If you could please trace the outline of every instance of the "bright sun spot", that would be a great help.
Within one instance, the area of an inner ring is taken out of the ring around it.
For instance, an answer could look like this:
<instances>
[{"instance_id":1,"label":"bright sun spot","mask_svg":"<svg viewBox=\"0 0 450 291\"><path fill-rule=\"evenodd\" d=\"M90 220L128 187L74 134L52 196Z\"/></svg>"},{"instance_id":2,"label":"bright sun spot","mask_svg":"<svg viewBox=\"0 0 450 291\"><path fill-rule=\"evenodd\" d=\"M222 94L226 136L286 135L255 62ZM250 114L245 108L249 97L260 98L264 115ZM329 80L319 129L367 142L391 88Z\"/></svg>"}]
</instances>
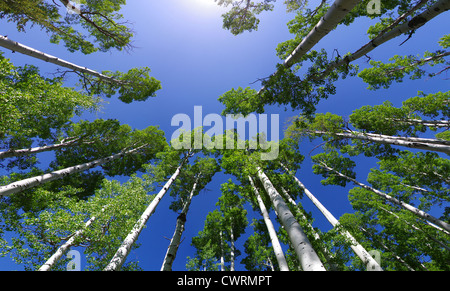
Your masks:
<instances>
[{"instance_id":1,"label":"bright sun spot","mask_svg":"<svg viewBox=\"0 0 450 291\"><path fill-rule=\"evenodd\" d=\"M197 7L206 8L212 8L217 7L217 3L213 0L189 0L193 2L193 5L196 5Z\"/></svg>"}]
</instances>

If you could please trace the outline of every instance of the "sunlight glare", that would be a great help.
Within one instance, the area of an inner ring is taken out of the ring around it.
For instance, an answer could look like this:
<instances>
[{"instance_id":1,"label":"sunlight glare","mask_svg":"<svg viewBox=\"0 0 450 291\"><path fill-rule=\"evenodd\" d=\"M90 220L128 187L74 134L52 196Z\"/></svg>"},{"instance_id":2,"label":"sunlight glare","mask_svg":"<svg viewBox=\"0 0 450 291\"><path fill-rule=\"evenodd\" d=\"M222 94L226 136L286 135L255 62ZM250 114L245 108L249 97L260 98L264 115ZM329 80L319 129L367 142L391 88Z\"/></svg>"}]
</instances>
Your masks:
<instances>
[{"instance_id":1,"label":"sunlight glare","mask_svg":"<svg viewBox=\"0 0 450 291\"><path fill-rule=\"evenodd\" d=\"M189 0L193 2L193 5L202 9L208 9L213 8L217 6L217 3L213 0Z\"/></svg>"}]
</instances>

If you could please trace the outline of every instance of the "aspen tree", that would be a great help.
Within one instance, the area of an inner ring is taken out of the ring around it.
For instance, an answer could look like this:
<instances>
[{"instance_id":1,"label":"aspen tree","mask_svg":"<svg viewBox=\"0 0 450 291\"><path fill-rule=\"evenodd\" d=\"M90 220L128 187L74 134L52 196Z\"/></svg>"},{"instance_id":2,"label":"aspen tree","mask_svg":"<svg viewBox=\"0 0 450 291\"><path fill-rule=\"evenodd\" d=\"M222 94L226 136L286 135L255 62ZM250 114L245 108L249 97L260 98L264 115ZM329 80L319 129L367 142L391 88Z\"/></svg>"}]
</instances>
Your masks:
<instances>
[{"instance_id":1,"label":"aspen tree","mask_svg":"<svg viewBox=\"0 0 450 291\"><path fill-rule=\"evenodd\" d=\"M49 271L62 256L67 253L68 250L73 246L75 241L78 237L82 235L84 229L80 229L75 232L65 243L61 245L53 255L37 270L40 271ZM88 220L84 226L84 228L88 228L96 219L97 217L94 216ZM103 212L106 208L103 208L102 211Z\"/></svg>"},{"instance_id":2,"label":"aspen tree","mask_svg":"<svg viewBox=\"0 0 450 291\"><path fill-rule=\"evenodd\" d=\"M311 140L316 137L321 137L327 144L337 146L356 153L363 152L369 155L375 155L389 150L391 146L396 146L450 154L450 141L445 140L438 138L423 138L412 136L397 136L400 132L405 131L411 135L415 135L418 129L400 124L396 124L389 126L389 123L381 120L373 124L367 123L367 118L375 119L378 115L375 113L371 116L367 114L362 114L361 111L353 113L351 119L355 124L356 130L350 128L351 123L345 122L342 117L331 113L321 114L316 114L314 118L310 121L306 121L304 117L300 117L294 121L287 131L288 135L292 137L300 138L304 136L309 136ZM351 140L356 146L343 146L343 140ZM382 148L381 145L385 145L389 146Z\"/></svg>"},{"instance_id":3,"label":"aspen tree","mask_svg":"<svg viewBox=\"0 0 450 291\"><path fill-rule=\"evenodd\" d=\"M429 7L423 12L421 14L417 15L410 20L396 26L387 31L383 31L382 33L356 51L335 62L331 63L326 70L314 75L314 79L318 80L323 78L330 74L335 68L346 65L362 57L381 45L392 39L397 37L405 33L416 30L424 25L432 19L450 9L450 3L446 0L439 0Z\"/></svg>"},{"instance_id":4,"label":"aspen tree","mask_svg":"<svg viewBox=\"0 0 450 291\"><path fill-rule=\"evenodd\" d=\"M98 98L78 91L72 88L64 87L61 78L45 78L35 66L16 67L0 53L0 93L0 145L2 156L10 156L14 150L32 148L38 145L48 145L55 144L64 139L64 133L72 123L71 119L76 116L80 116L85 112L95 112L100 107ZM8 168L18 167L24 169L36 164L32 157L27 157L7 162Z\"/></svg>"},{"instance_id":5,"label":"aspen tree","mask_svg":"<svg viewBox=\"0 0 450 291\"><path fill-rule=\"evenodd\" d=\"M103 93L109 97L117 92L121 95L119 99L126 103L130 103L134 100L141 101L145 101L150 97L154 97L157 90L161 89L160 82L154 78L149 76L150 68L144 68L140 69L136 68L130 70L126 73L117 72L104 74L88 68L67 61L40 51L12 40L0 34L0 46L15 52L27 55L65 68L77 73L82 76L81 80L88 86L88 84L105 82L109 85L103 87L98 84L89 89L98 94ZM89 80L88 75L96 79Z\"/></svg>"},{"instance_id":6,"label":"aspen tree","mask_svg":"<svg viewBox=\"0 0 450 291\"><path fill-rule=\"evenodd\" d=\"M82 140L79 138L74 138L72 139L65 139L60 142L61 143L51 145L36 147L24 149L12 149L5 151L0 152L0 159L12 158L13 157L18 157L35 154L44 152L49 151L51 151L63 148L68 147L76 146Z\"/></svg>"},{"instance_id":7,"label":"aspen tree","mask_svg":"<svg viewBox=\"0 0 450 291\"><path fill-rule=\"evenodd\" d=\"M376 194L384 199L409 211L415 215L445 229L445 230L450 231L450 225L442 220L438 219L431 215L409 204L399 200L393 197L374 188L364 184L351 177L348 176L331 167L324 158L327 156L323 154L319 154L314 157L314 159L317 163L317 167L320 167L332 173L337 176L342 178Z\"/></svg>"},{"instance_id":8,"label":"aspen tree","mask_svg":"<svg viewBox=\"0 0 450 291\"><path fill-rule=\"evenodd\" d=\"M0 197L7 196L24 191L33 187L35 187L54 180L63 178L65 176L73 174L87 170L113 161L124 157L125 155L134 154L138 152L143 148L149 145L145 145L131 150L127 150L117 154L106 157L90 162L70 167L64 169L51 172L43 175L25 179L20 181L14 182L4 186L0 186Z\"/></svg>"},{"instance_id":9,"label":"aspen tree","mask_svg":"<svg viewBox=\"0 0 450 291\"><path fill-rule=\"evenodd\" d=\"M79 147L92 148L105 147L106 145L111 146L126 138L130 134L128 126L122 125L116 120L108 119L110 120L97 119L92 122L82 120L77 123L72 123L66 126L67 128L62 129L55 138L56 142L54 144L22 149L11 148L5 151L0 152L0 159L26 156L49 151L53 151L71 148L71 151L76 151L72 148L79 146Z\"/></svg>"},{"instance_id":10,"label":"aspen tree","mask_svg":"<svg viewBox=\"0 0 450 291\"><path fill-rule=\"evenodd\" d=\"M446 12L450 7L450 3L446 0L439 0L416 15L409 20L403 15L399 16L399 20L390 28L380 32L380 34L358 50L341 57L339 54L335 61L330 62L325 50L320 51L312 51L302 58L313 62L304 77L297 76L295 71L282 65L277 65L277 73L268 78L263 79L262 83L264 90L256 91L249 87L233 89L223 94L219 99L226 107L222 114L236 114L240 113L246 115L253 112L263 113L265 106L277 104L281 106L289 106L294 110L301 110L304 115L311 116L316 110L316 106L322 99L326 99L331 95L335 94L336 90L334 83L340 77L355 76L359 68L350 64L383 44L401 35L414 32L439 15ZM302 27L306 25L300 24L296 27ZM416 11L416 7L410 9ZM308 18L302 20L308 22Z\"/></svg>"},{"instance_id":11,"label":"aspen tree","mask_svg":"<svg viewBox=\"0 0 450 291\"><path fill-rule=\"evenodd\" d=\"M185 202L182 210L177 219L176 227L173 235L170 241L170 243L162 264L161 271L171 271L173 262L175 259L179 246L181 243L181 238L184 231L186 219L187 214L189 210L189 207L196 191L198 183L198 176L195 181L191 191Z\"/></svg>"},{"instance_id":12,"label":"aspen tree","mask_svg":"<svg viewBox=\"0 0 450 291\"><path fill-rule=\"evenodd\" d=\"M242 188L236 185L229 180L227 182L221 185L220 189L222 193L217 202L216 205L223 216L223 221L222 226L227 239L229 246L229 269L231 271L236 271L236 259L240 254L240 252L236 246L236 242L246 230L248 224L247 215L247 211L244 209L242 196L240 196Z\"/></svg>"},{"instance_id":13,"label":"aspen tree","mask_svg":"<svg viewBox=\"0 0 450 291\"><path fill-rule=\"evenodd\" d=\"M269 216L266 208L262 200L258 190L254 184L253 179L249 176L248 178L253 189L255 195L267 228L271 241L275 256L277 260L280 271L290 271L285 257L279 241L274 227Z\"/></svg>"},{"instance_id":14,"label":"aspen tree","mask_svg":"<svg viewBox=\"0 0 450 291\"><path fill-rule=\"evenodd\" d=\"M326 13L303 40L301 42L290 54L283 62L283 66L287 68L291 67L296 63L308 52L324 37L332 31L357 4L360 1L356 0L336 0L331 6ZM257 93L260 94L264 91L264 87ZM275 75L279 72L275 72L274 75Z\"/></svg>"},{"instance_id":15,"label":"aspen tree","mask_svg":"<svg viewBox=\"0 0 450 291\"><path fill-rule=\"evenodd\" d=\"M373 258L364 248L363 246L359 244L351 234L348 231L344 230L340 233L352 244L350 246L352 249L362 261L366 265L376 266L377 270L382 270L379 264ZM339 226L339 222L323 205L304 185L295 175L290 174L294 179L300 188L304 190L305 194L321 212L334 228ZM284 167L287 173L291 173L288 168Z\"/></svg>"},{"instance_id":16,"label":"aspen tree","mask_svg":"<svg viewBox=\"0 0 450 291\"><path fill-rule=\"evenodd\" d=\"M17 262L23 264L26 270L65 270L68 261L64 254L71 249L83 253L86 259L83 270L100 270L112 255L120 244L123 236L127 234L127 229L133 225L139 214L146 206L151 198L148 193L152 188L153 181L145 173L143 179L133 176L126 182L122 184L113 180L109 181L105 179L98 190L86 200L78 200L74 194L77 190L68 186L62 192L52 192L39 188L34 194L45 197L52 197L51 201L46 203L46 208L38 213L24 212L15 217L9 217L2 206L2 216L8 223L12 232L12 244L11 257ZM138 269L136 264L130 263L123 269L132 270Z\"/></svg>"},{"instance_id":17,"label":"aspen tree","mask_svg":"<svg viewBox=\"0 0 450 291\"><path fill-rule=\"evenodd\" d=\"M80 51L85 54L89 54L100 50L104 52L114 49L121 50L131 48L131 38L133 34L131 30L127 25L129 23L123 21L123 17L119 12L126 1L117 1L113 3L107 1L83 2L75 2L64 0L45 2L22 0L15 1L3 1L0 5L0 18L16 23L18 32L25 32L33 26L37 26L48 33L50 37L50 42L57 44L62 40L67 48L70 52Z\"/></svg>"},{"instance_id":18,"label":"aspen tree","mask_svg":"<svg viewBox=\"0 0 450 291\"><path fill-rule=\"evenodd\" d=\"M193 198L200 193L212 179L219 169L218 165L215 159L206 157L204 158L196 158L192 165L186 165L183 171L173 185L170 195L176 199L172 203L169 208L179 213L178 214L175 230L172 237L162 264L161 271L168 271L172 270L172 266L177 254L178 249L182 241L181 238L184 231L189 209Z\"/></svg>"},{"instance_id":19,"label":"aspen tree","mask_svg":"<svg viewBox=\"0 0 450 291\"><path fill-rule=\"evenodd\" d=\"M306 235L294 217L278 192L274 187L270 180L260 167L257 167L257 175L269 196L275 209L279 215L280 220L288 234L300 262L303 270L308 271L325 271L325 268L317 255Z\"/></svg>"},{"instance_id":20,"label":"aspen tree","mask_svg":"<svg viewBox=\"0 0 450 291\"><path fill-rule=\"evenodd\" d=\"M148 220L155 210L161 200L167 192L172 184L177 178L181 171L184 165L193 154L190 150L184 157L175 171L145 210L140 217L131 230L128 235L124 240L111 260L108 264L104 269L104 271L118 271L124 263L132 247L137 240L141 232L146 224Z\"/></svg>"},{"instance_id":21,"label":"aspen tree","mask_svg":"<svg viewBox=\"0 0 450 291\"><path fill-rule=\"evenodd\" d=\"M225 254L229 252L228 244L224 242L225 239L223 226L224 218L221 212L217 208L213 211L209 212L205 220L203 229L199 232L197 236L193 237L191 243L196 249L196 256L193 258L187 257L188 262L186 266L188 270L198 271L202 270L207 271L225 271Z\"/></svg>"}]
</instances>

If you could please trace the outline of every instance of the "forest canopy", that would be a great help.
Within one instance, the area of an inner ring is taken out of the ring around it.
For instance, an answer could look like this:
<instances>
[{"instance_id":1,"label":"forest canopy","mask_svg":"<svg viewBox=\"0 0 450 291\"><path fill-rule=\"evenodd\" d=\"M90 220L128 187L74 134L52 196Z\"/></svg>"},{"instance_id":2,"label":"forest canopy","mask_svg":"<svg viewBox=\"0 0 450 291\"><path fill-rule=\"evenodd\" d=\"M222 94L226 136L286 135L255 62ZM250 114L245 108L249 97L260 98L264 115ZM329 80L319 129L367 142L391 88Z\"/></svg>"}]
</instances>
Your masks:
<instances>
[{"instance_id":1,"label":"forest canopy","mask_svg":"<svg viewBox=\"0 0 450 291\"><path fill-rule=\"evenodd\" d=\"M196 43L202 32L180 30L180 40L170 35L171 25L184 26L181 20L162 23L162 33L149 24L159 11L146 8L152 46L139 48L132 42L143 29L129 14L144 22L138 7L121 0L0 1L0 20L7 28L0 36L0 252L1 262L8 260L24 270L57 270L116 271L120 270L257 271L450 271L450 118L448 82L450 36L445 29L450 7L449 0L338 0L332 1L214 0L222 37L207 42L212 45L252 41L253 51L236 50L229 60L224 49L198 63L186 51L193 45L197 55L211 48ZM194 109L193 88L214 89L215 109L225 117L247 117L243 129L252 132L251 118L258 120L260 129L255 136L242 136L240 129L208 130L220 115L207 115L200 126L195 116L192 128L171 139L170 117L174 111ZM256 35L267 33L273 19L290 19L284 24L289 38L269 48L262 48ZM287 116L280 139L261 131L268 113ZM257 54L257 49L268 50L274 59L240 57L239 53ZM141 50L150 50L158 47L171 56L153 54L144 57ZM202 144L204 140L213 141L214 147L179 146ZM47 38L33 44L35 30ZM438 39L422 39L435 28ZM247 66L255 67L259 75L248 76ZM344 33L353 33L351 43L345 44ZM235 85L223 91L235 74ZM411 44L414 40L421 43L420 52ZM261 158L276 147L275 156ZM174 96L174 87L187 95ZM244 76L254 83L236 82ZM159 5L181 4L178 0ZM162 240L163 252L155 243ZM192 42L183 42L181 33ZM363 27L364 35L355 33ZM233 69L229 72L222 61Z\"/></svg>"}]
</instances>

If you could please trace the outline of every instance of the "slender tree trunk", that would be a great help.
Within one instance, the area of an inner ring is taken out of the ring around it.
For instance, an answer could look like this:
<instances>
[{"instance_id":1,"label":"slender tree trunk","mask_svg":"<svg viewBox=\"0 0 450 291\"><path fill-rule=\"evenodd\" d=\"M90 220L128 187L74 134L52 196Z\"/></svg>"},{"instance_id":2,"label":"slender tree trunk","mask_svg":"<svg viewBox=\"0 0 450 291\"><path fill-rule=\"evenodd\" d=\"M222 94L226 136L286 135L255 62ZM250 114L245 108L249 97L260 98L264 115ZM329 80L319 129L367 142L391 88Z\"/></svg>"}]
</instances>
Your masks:
<instances>
[{"instance_id":1,"label":"slender tree trunk","mask_svg":"<svg viewBox=\"0 0 450 291\"><path fill-rule=\"evenodd\" d=\"M25 149L11 149L6 151L0 152L0 159L3 159L15 157L20 157L28 155L40 153L48 151L56 150L61 148L70 147L78 145L81 139L82 138L75 138L77 139L72 139L68 141L62 141L61 143L57 144L53 144L53 145L37 147ZM85 144L89 144L90 142L86 143L82 143Z\"/></svg>"},{"instance_id":2,"label":"slender tree trunk","mask_svg":"<svg viewBox=\"0 0 450 291\"><path fill-rule=\"evenodd\" d=\"M186 219L188 211L198 183L198 178L194 184L189 196L180 214L177 218L177 221L175 230L164 259L161 269L161 271L171 271L173 263L175 259L179 246L181 243L181 238L185 228Z\"/></svg>"},{"instance_id":3,"label":"slender tree trunk","mask_svg":"<svg viewBox=\"0 0 450 291\"><path fill-rule=\"evenodd\" d=\"M355 7L359 0L336 0L317 24L302 41L291 53L284 61L283 65L288 68L295 64L297 62L309 51L325 36L334 29L351 10ZM265 89L263 86L258 93L258 94L264 91ZM273 74L273 75L277 75L278 71Z\"/></svg>"},{"instance_id":4,"label":"slender tree trunk","mask_svg":"<svg viewBox=\"0 0 450 291\"><path fill-rule=\"evenodd\" d=\"M220 266L221 266L220 271L225 271L225 267L224 254L224 248L223 243L224 245L223 233L221 229L220 234L220 243L221 249Z\"/></svg>"},{"instance_id":5,"label":"slender tree trunk","mask_svg":"<svg viewBox=\"0 0 450 291\"><path fill-rule=\"evenodd\" d=\"M3 186L0 187L0 197L12 195L48 182L62 178L66 176L87 170L121 158L125 156L136 152L148 145L145 145L134 149L123 152L90 162L74 166L59 170L39 176L32 177Z\"/></svg>"},{"instance_id":6,"label":"slender tree trunk","mask_svg":"<svg viewBox=\"0 0 450 291\"><path fill-rule=\"evenodd\" d=\"M276 233L276 231L270 218L268 212L260 195L258 190L254 184L253 179L249 176L249 180L253 189L263 217L270 237L275 256L277 260L279 267L280 271L289 271L288 265L282 249Z\"/></svg>"},{"instance_id":7,"label":"slender tree trunk","mask_svg":"<svg viewBox=\"0 0 450 291\"><path fill-rule=\"evenodd\" d=\"M438 219L427 213L421 210L420 210L413 206L399 200L374 188L359 182L358 181L339 172L327 166L325 163L321 162L319 165L324 168L334 173L339 176L344 178L365 189L370 191L376 194L382 198L409 211L417 216L441 227L450 232L450 225L447 223Z\"/></svg>"},{"instance_id":8,"label":"slender tree trunk","mask_svg":"<svg viewBox=\"0 0 450 291\"><path fill-rule=\"evenodd\" d=\"M87 221L83 229L76 231L64 244L60 246L54 254L37 270L39 271L49 271L61 258L74 244L76 238L82 234L86 228L87 228L95 221L97 217L93 216L95 217L93 217ZM106 207L104 207L101 212L103 213L105 211Z\"/></svg>"},{"instance_id":9,"label":"slender tree trunk","mask_svg":"<svg viewBox=\"0 0 450 291\"><path fill-rule=\"evenodd\" d=\"M148 220L155 210L160 201L165 195L172 184L176 179L180 173L183 166L187 159L186 157L181 163L169 180L166 183L149 205L143 213L121 245L108 265L104 269L104 271L118 271L124 263L130 251L132 246L137 240L141 232Z\"/></svg>"},{"instance_id":10,"label":"slender tree trunk","mask_svg":"<svg viewBox=\"0 0 450 291\"><path fill-rule=\"evenodd\" d=\"M414 31L419 28L438 15L450 9L450 0L439 0L425 11L422 13L414 17L409 21L407 21L403 24L395 27L389 31L381 34L352 54L348 55L342 59L331 63L326 70L313 76L312 79L317 80L323 79L332 72L335 68L346 65L355 60L358 59L367 54L377 47L388 41L405 33Z\"/></svg>"},{"instance_id":11,"label":"slender tree trunk","mask_svg":"<svg viewBox=\"0 0 450 291\"><path fill-rule=\"evenodd\" d=\"M69 69L80 73L85 74L91 75L109 83L115 84L121 86L125 85L125 83L121 81L105 75L95 71L69 62L37 50L19 43L11 40L4 36L0 35L0 46L10 50L16 52L30 56L59 66L64 67Z\"/></svg>"},{"instance_id":12,"label":"slender tree trunk","mask_svg":"<svg viewBox=\"0 0 450 291\"><path fill-rule=\"evenodd\" d=\"M393 73L398 71L402 71L408 68L413 67L419 65L423 65L429 62L441 59L449 55L450 55L450 52L443 52L445 53L440 53L424 59L415 61L405 66L402 66L391 69L386 71L387 76L388 75L390 75Z\"/></svg>"},{"instance_id":13,"label":"slender tree trunk","mask_svg":"<svg viewBox=\"0 0 450 291\"><path fill-rule=\"evenodd\" d=\"M382 270L381 266L375 261L371 255L367 252L363 246L359 244L356 240L349 232L344 230L340 233L352 244L350 246L354 252L362 261L366 266L370 264L371 266L375 266L378 270ZM304 185L296 176L290 173L289 169L282 164L282 166L285 170L288 173L292 176L299 186L300 188L304 190L305 194L313 203L327 219L333 227L337 227L341 224L339 222L321 203Z\"/></svg>"},{"instance_id":14,"label":"slender tree trunk","mask_svg":"<svg viewBox=\"0 0 450 291\"><path fill-rule=\"evenodd\" d=\"M409 137L403 137L383 135L379 134L365 133L353 131L349 131L334 133L323 131L312 131L313 133L318 134L328 134L339 137L343 138L363 140L383 144L402 146L410 148L432 151L445 153L450 154L450 142L436 139L421 138Z\"/></svg>"},{"instance_id":15,"label":"slender tree trunk","mask_svg":"<svg viewBox=\"0 0 450 291\"><path fill-rule=\"evenodd\" d=\"M297 209L297 213L299 213L301 219L302 219L308 223L308 227L312 233L315 240L319 241L321 240L320 236L315 230L311 224L307 221L307 217L306 217L301 209L287 191L283 188L282 187L282 192L285 198L289 203ZM338 267L333 263L332 262L333 254L331 254L327 248L323 248L322 252L329 266L331 271L337 271Z\"/></svg>"},{"instance_id":16,"label":"slender tree trunk","mask_svg":"<svg viewBox=\"0 0 450 291\"><path fill-rule=\"evenodd\" d=\"M438 244L442 247L446 249L450 252L450 247L448 246L444 243L439 240L435 237L429 234L422 229L409 222L404 219L401 218L396 214L391 211L388 210L383 207L380 207L380 209L400 220L412 228L416 231L424 233L427 237L433 241ZM450 233L440 228L437 229L444 232L448 235L450 235ZM430 248L434 248L428 244L427 244ZM432 226L436 227L433 225L432 225Z\"/></svg>"},{"instance_id":17,"label":"slender tree trunk","mask_svg":"<svg viewBox=\"0 0 450 291\"><path fill-rule=\"evenodd\" d=\"M398 256L391 250L379 239L370 234L368 231L361 227L360 226L360 230L363 232L373 240L373 241L378 243L383 249L392 254L395 259L403 265L410 271L415 271L411 266L400 257Z\"/></svg>"},{"instance_id":18,"label":"slender tree trunk","mask_svg":"<svg viewBox=\"0 0 450 291\"><path fill-rule=\"evenodd\" d=\"M334 29L354 7L358 4L359 0L336 0L317 24L287 58L284 62L284 66L290 67L296 62L318 43L321 39Z\"/></svg>"},{"instance_id":19,"label":"slender tree trunk","mask_svg":"<svg viewBox=\"0 0 450 291\"><path fill-rule=\"evenodd\" d=\"M404 119L390 118L386 118L387 120L391 120L396 122L409 124L412 125L418 124L423 125L429 127L450 127L450 121L448 120L430 120L410 119Z\"/></svg>"},{"instance_id":20,"label":"slender tree trunk","mask_svg":"<svg viewBox=\"0 0 450 291\"><path fill-rule=\"evenodd\" d=\"M278 192L277 191L269 179L259 166L257 168L258 172L257 174L270 198L274 207L278 214L281 222L288 234L293 247L304 271L326 271L323 265L303 230L296 220Z\"/></svg>"},{"instance_id":21,"label":"slender tree trunk","mask_svg":"<svg viewBox=\"0 0 450 291\"><path fill-rule=\"evenodd\" d=\"M230 241L231 245L230 252L230 271L235 271L235 248L234 237L233 228L231 224L230 229Z\"/></svg>"},{"instance_id":22,"label":"slender tree trunk","mask_svg":"<svg viewBox=\"0 0 450 291\"><path fill-rule=\"evenodd\" d=\"M268 265L270 267L271 271L275 271L273 264L269 256L267 259L267 264L265 265Z\"/></svg>"}]
</instances>

